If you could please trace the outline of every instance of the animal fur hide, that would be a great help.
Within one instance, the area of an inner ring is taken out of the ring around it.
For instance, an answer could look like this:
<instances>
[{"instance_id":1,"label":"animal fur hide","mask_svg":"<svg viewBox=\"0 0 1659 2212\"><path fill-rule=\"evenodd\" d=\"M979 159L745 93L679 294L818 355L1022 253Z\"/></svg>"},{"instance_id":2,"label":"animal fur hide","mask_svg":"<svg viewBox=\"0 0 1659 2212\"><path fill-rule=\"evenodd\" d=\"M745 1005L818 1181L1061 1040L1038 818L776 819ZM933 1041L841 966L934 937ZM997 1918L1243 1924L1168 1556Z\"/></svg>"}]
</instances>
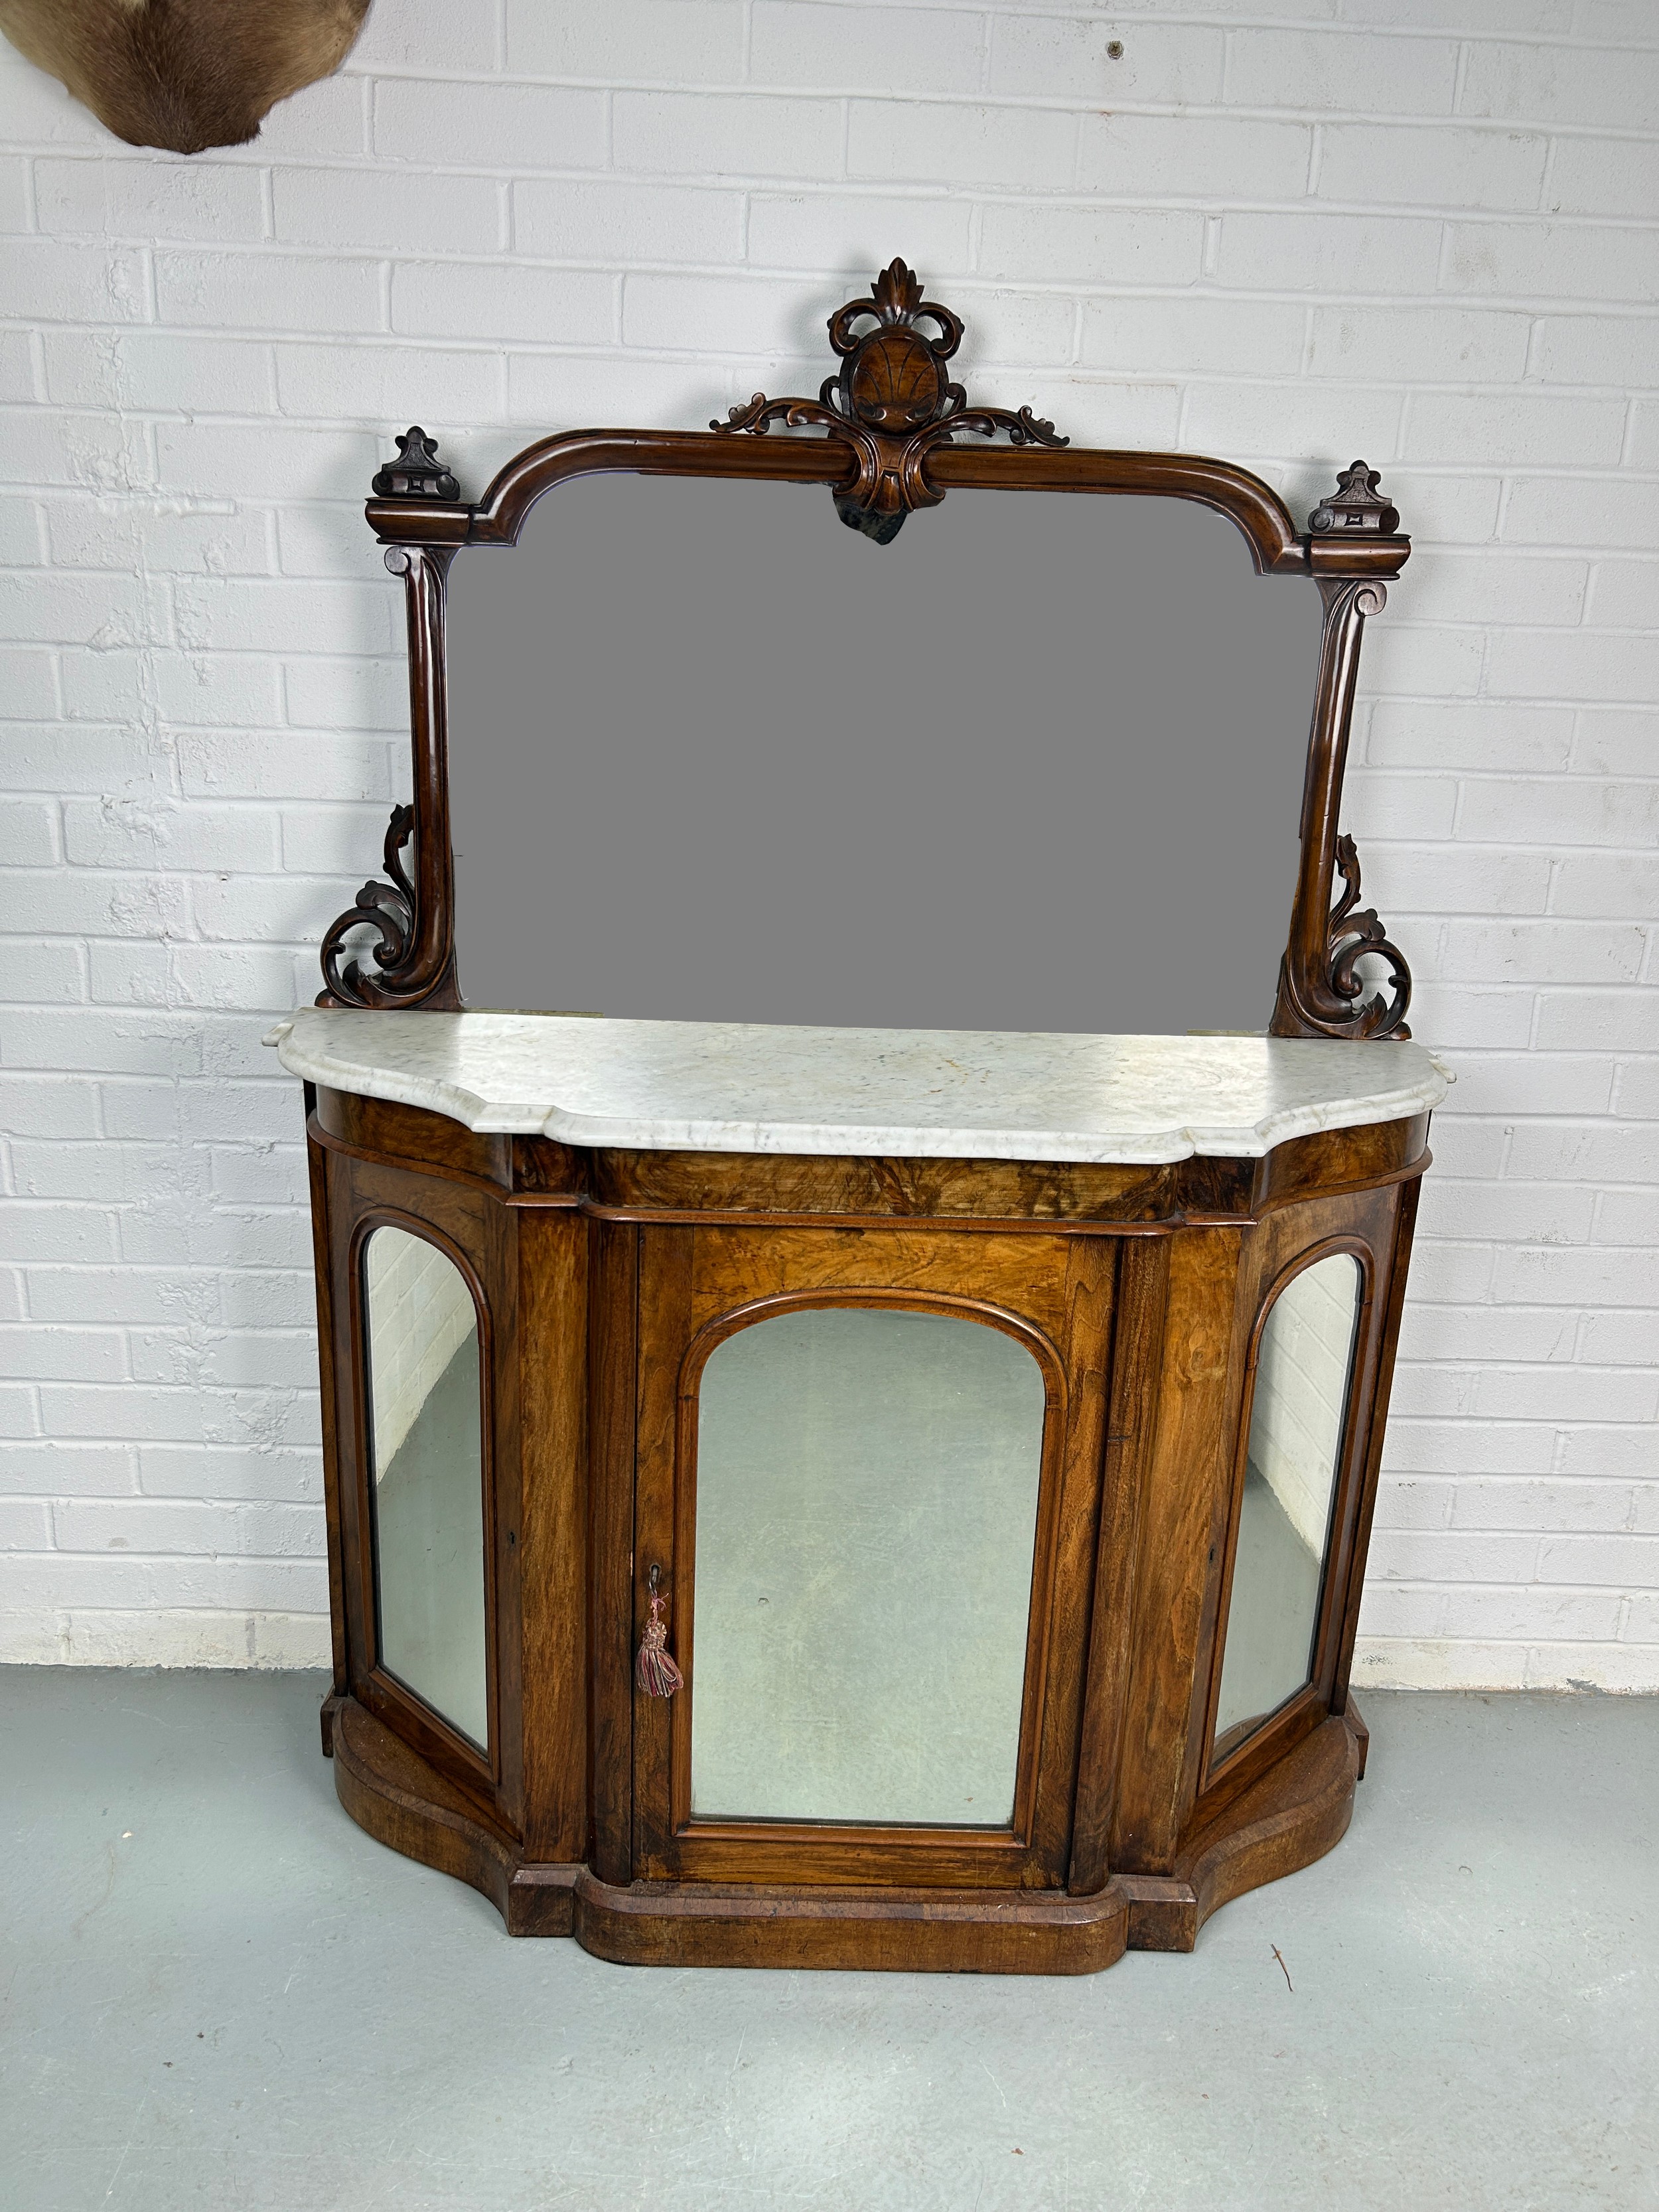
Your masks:
<instances>
[{"instance_id":1,"label":"animal fur hide","mask_svg":"<svg viewBox=\"0 0 1659 2212\"><path fill-rule=\"evenodd\" d=\"M129 143L188 153L252 140L273 104L337 69L360 32L371 0L0 0L0 30L30 61L58 79L118 137Z\"/></svg>"}]
</instances>

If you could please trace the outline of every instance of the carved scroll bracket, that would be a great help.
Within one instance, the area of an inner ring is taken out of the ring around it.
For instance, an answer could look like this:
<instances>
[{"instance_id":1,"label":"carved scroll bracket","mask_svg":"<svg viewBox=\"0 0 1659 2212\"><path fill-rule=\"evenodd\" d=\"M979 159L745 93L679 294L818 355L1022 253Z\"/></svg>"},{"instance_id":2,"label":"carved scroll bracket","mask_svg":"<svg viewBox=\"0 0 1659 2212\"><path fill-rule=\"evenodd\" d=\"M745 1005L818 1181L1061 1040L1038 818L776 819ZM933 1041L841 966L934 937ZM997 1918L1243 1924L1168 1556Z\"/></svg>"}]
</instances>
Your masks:
<instances>
[{"instance_id":1,"label":"carved scroll bracket","mask_svg":"<svg viewBox=\"0 0 1659 2212\"><path fill-rule=\"evenodd\" d=\"M1316 578L1325 609L1317 691L1310 736L1301 830L1301 870L1271 1034L1282 1036L1322 1036L1358 1041L1410 1036L1406 1020L1412 990L1409 967L1373 909L1359 908L1362 875L1352 837L1337 832L1364 623L1386 605L1386 586L1374 576L1328 574ZM1376 495L1376 475L1358 462L1341 477L1341 490L1326 507L1337 509L1344 492L1352 490L1368 518L1380 509L1389 519L1356 526L1375 534L1391 533L1399 516ZM1378 991L1359 970L1368 955L1386 968L1386 985ZM1340 874L1344 890L1334 899L1334 880ZM1310 520L1317 527L1321 507Z\"/></svg>"},{"instance_id":2,"label":"carved scroll bracket","mask_svg":"<svg viewBox=\"0 0 1659 2212\"><path fill-rule=\"evenodd\" d=\"M404 579L410 697L413 799L393 808L382 854L387 880L371 879L360 888L355 903L332 923L322 939L321 962L325 987L317 1004L365 1008L427 1006L447 1010L459 1007L453 949L453 871L449 817L447 689L444 647L444 598L453 547L394 544L384 555L387 568ZM398 442L407 461L412 442L419 441L422 465L445 475L424 434L416 430ZM349 957L348 941L365 927L375 932L372 944ZM413 871L405 864L404 853L413 845ZM364 949L374 965L362 964Z\"/></svg>"},{"instance_id":3,"label":"carved scroll bracket","mask_svg":"<svg viewBox=\"0 0 1659 2212\"><path fill-rule=\"evenodd\" d=\"M838 374L824 380L817 400L757 395L709 426L719 434L765 434L775 421L792 428L818 427L848 445L853 460L852 481L836 488L836 507L844 522L881 544L891 543L909 512L939 504L945 494L927 479L927 456L963 429L990 437L1005 431L1012 444L1062 448L1070 442L1030 410L969 406L963 386L949 380L945 366L961 345L964 325L952 310L923 300L923 286L902 260L896 259L875 278L871 296L848 301L829 319L830 344L842 363Z\"/></svg>"}]
</instances>

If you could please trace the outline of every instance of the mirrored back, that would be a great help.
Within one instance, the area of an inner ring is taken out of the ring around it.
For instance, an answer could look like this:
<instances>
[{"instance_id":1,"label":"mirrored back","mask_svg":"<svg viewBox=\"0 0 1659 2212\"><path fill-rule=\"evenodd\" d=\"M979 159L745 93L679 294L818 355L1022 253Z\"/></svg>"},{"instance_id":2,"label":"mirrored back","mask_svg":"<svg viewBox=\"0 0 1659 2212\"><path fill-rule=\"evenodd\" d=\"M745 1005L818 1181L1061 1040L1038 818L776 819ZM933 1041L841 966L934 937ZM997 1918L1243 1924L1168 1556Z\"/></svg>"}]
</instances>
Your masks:
<instances>
[{"instance_id":1,"label":"mirrored back","mask_svg":"<svg viewBox=\"0 0 1659 2212\"><path fill-rule=\"evenodd\" d=\"M979 487L957 489L884 546L841 526L821 486L611 474L557 483L528 517L517 545L466 547L450 574L447 635L458 981L467 1005L690 1019L1118 1032L1267 1028L1297 888L1298 815L1319 653L1321 602L1311 578L1260 576L1233 521L1189 501Z\"/></svg>"}]
</instances>

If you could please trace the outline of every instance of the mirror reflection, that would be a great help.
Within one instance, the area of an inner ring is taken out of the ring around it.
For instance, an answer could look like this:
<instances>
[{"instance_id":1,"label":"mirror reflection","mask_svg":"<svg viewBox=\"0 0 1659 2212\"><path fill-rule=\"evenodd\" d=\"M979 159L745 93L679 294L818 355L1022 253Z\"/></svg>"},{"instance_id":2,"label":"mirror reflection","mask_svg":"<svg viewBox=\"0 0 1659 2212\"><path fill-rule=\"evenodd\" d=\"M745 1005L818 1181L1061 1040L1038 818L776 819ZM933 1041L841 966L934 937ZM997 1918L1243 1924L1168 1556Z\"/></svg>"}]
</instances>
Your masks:
<instances>
[{"instance_id":1,"label":"mirror reflection","mask_svg":"<svg viewBox=\"0 0 1659 2212\"><path fill-rule=\"evenodd\" d=\"M1337 1475L1340 1467L1361 1290L1360 1266L1352 1254L1338 1253L1316 1261L1291 1278L1272 1307L1259 1341L1247 1455L1215 1729L1215 1756L1225 1756L1310 1678Z\"/></svg>"},{"instance_id":2,"label":"mirror reflection","mask_svg":"<svg viewBox=\"0 0 1659 2212\"><path fill-rule=\"evenodd\" d=\"M698 1410L691 1744L691 1809L700 1816L1006 1826L1014 1802L1046 1395L1042 1370L1025 1346L1001 1329L957 1317L881 1307L795 1310L750 1326L718 1345L703 1369Z\"/></svg>"},{"instance_id":3,"label":"mirror reflection","mask_svg":"<svg viewBox=\"0 0 1659 2212\"><path fill-rule=\"evenodd\" d=\"M1321 603L1311 579L1256 574L1245 540L1223 514L1182 500L959 488L884 547L842 525L823 486L611 476L561 483L530 514L518 546L465 548L450 573L447 631L459 980L467 1004L670 1019L1138 1033L1267 1028L1291 914L1305 751L1318 663Z\"/></svg>"},{"instance_id":4,"label":"mirror reflection","mask_svg":"<svg viewBox=\"0 0 1659 2212\"><path fill-rule=\"evenodd\" d=\"M427 1241L388 1224L373 1231L363 1249L363 1291L370 1419L372 1509L379 1663L481 1748L488 1742L488 1717L480 1378L477 1310L469 1287L449 1256Z\"/></svg>"}]
</instances>

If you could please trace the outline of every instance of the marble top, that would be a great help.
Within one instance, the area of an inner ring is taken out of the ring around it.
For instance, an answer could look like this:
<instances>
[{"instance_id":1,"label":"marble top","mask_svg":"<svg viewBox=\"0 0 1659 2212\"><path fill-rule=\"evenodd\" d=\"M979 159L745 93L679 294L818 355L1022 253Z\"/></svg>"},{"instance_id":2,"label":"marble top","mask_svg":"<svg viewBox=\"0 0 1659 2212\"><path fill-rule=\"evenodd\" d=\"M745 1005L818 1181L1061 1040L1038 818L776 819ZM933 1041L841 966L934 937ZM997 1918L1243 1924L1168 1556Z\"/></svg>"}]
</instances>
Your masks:
<instances>
[{"instance_id":1,"label":"marble top","mask_svg":"<svg viewBox=\"0 0 1659 2212\"><path fill-rule=\"evenodd\" d=\"M546 1014L305 1009L276 1025L267 1037L288 1073L329 1088L431 1109L477 1131L539 1134L578 1146L735 1152L990 1158L1113 1164L1164 1164L1195 1154L1255 1158L1289 1139L1318 1131L1408 1118L1440 1103L1450 1079L1434 1055L1413 1043L1271 1039L1256 1036L1140 1036L872 1030L639 1021Z\"/></svg>"}]
</instances>

